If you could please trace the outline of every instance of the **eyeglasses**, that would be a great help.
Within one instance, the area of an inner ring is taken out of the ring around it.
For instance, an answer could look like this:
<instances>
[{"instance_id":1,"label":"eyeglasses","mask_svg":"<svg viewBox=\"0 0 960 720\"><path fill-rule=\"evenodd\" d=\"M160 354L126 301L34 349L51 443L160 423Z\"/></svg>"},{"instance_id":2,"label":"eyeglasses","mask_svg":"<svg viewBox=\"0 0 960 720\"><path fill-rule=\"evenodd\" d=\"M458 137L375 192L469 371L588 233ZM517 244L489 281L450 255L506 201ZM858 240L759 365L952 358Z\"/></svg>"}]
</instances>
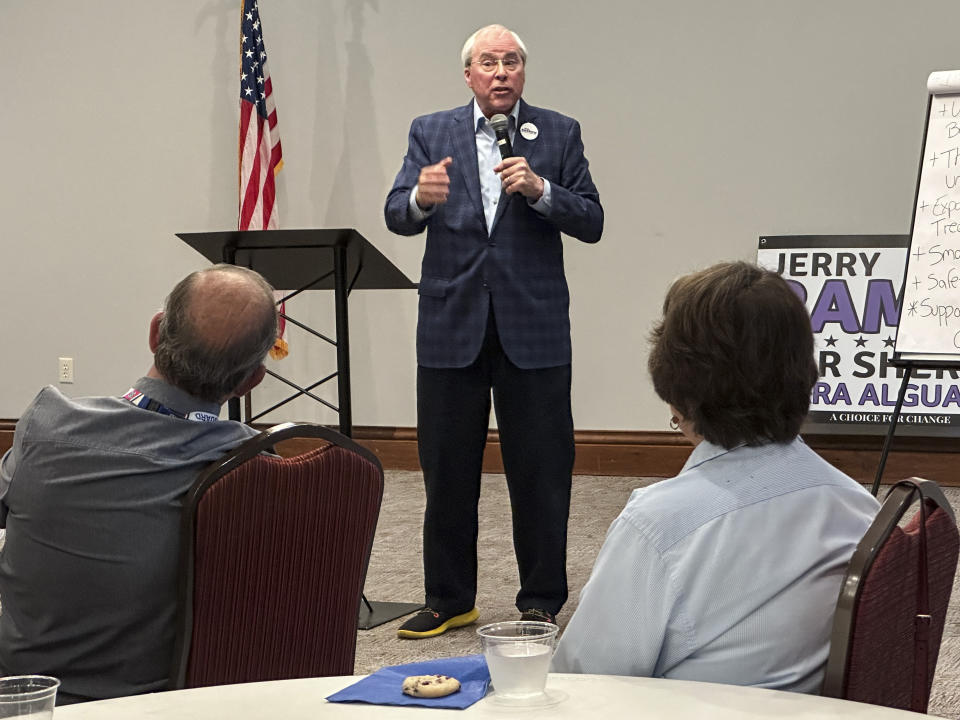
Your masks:
<instances>
[{"instance_id":1,"label":"eyeglasses","mask_svg":"<svg viewBox=\"0 0 960 720\"><path fill-rule=\"evenodd\" d=\"M509 55L500 59L489 57L485 57L470 64L478 65L483 72L490 73L495 72L501 64L505 72L515 72L523 65L523 61L519 56L513 55Z\"/></svg>"}]
</instances>

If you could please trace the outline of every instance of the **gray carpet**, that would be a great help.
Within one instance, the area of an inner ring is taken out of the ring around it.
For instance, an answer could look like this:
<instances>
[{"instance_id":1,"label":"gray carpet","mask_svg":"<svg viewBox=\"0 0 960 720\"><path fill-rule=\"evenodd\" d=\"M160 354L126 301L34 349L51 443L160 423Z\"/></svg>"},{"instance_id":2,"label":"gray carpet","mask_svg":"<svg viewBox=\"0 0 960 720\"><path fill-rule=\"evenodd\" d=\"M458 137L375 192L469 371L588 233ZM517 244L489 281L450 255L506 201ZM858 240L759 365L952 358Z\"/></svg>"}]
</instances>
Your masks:
<instances>
[{"instance_id":1,"label":"gray carpet","mask_svg":"<svg viewBox=\"0 0 960 720\"><path fill-rule=\"evenodd\" d=\"M424 503L421 474L417 472L389 471L387 475L383 505L366 584L366 596L371 600L422 601L421 525ZM655 481L651 479L579 476L574 478L568 545L568 578L571 597L558 619L561 630L576 607L579 593L586 581L609 526L635 488ZM480 506L479 576L477 605L481 613L480 623L519 618L513 602L518 582L511 537L509 502L503 475L484 475ZM474 626L455 630L433 639L414 641L397 639L396 630L402 619L358 634L356 673L369 673L385 665L480 652ZM929 708L930 714L960 720L960 597L955 582ZM953 507L960 510L960 488L943 488Z\"/></svg>"}]
</instances>

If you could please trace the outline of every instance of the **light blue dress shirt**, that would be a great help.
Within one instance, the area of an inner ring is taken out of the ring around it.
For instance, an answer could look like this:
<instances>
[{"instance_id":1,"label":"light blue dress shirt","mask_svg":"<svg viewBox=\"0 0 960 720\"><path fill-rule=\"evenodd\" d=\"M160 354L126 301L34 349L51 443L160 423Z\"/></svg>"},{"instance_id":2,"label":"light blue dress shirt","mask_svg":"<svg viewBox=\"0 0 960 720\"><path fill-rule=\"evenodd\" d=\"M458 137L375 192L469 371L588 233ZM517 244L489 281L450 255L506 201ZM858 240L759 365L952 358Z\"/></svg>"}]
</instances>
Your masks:
<instances>
[{"instance_id":1,"label":"light blue dress shirt","mask_svg":"<svg viewBox=\"0 0 960 720\"><path fill-rule=\"evenodd\" d=\"M827 463L798 438L791 443L724 449L703 440L695 449L678 476L636 491L610 528L578 606L560 640L553 663L553 671L661 677L819 693L829 646L829 635L840 586L851 555L879 508L877 500L849 477Z\"/></svg>"},{"instance_id":2,"label":"light blue dress shirt","mask_svg":"<svg viewBox=\"0 0 960 720\"><path fill-rule=\"evenodd\" d=\"M500 176L492 170L502 161L496 142L495 132L474 100L473 112L481 193L488 235L491 233L502 192ZM551 188L548 180L543 177L544 189L540 198L534 202L528 201L530 207L542 215L546 215L551 206ZM414 185L410 195L409 206L411 218L418 222L430 216L434 212L434 207L423 209L416 204L418 185ZM509 125L508 129L511 145L514 145L520 103L516 103L508 116Z\"/></svg>"}]
</instances>

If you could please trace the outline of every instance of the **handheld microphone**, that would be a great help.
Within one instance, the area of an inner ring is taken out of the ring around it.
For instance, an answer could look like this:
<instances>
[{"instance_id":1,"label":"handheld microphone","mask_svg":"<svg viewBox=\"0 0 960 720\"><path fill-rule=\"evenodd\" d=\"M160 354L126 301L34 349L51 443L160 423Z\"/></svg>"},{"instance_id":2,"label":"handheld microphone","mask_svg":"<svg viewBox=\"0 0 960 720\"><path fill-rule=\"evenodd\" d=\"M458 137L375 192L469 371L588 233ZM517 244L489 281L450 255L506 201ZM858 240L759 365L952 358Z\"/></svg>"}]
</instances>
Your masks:
<instances>
[{"instance_id":1,"label":"handheld microphone","mask_svg":"<svg viewBox=\"0 0 960 720\"><path fill-rule=\"evenodd\" d=\"M495 132L497 145L502 159L504 160L514 156L509 137L508 128L508 118L502 114L496 114L489 119L489 123Z\"/></svg>"}]
</instances>

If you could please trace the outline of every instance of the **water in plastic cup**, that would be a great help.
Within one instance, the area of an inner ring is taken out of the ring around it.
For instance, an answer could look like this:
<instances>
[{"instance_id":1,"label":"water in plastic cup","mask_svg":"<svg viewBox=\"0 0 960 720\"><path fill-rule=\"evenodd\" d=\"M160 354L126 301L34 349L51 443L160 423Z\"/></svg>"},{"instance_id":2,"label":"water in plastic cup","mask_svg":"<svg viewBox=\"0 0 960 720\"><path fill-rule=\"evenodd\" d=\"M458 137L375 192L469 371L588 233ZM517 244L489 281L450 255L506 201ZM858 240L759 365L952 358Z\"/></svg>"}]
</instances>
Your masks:
<instances>
[{"instance_id":1,"label":"water in plastic cup","mask_svg":"<svg viewBox=\"0 0 960 720\"><path fill-rule=\"evenodd\" d=\"M57 690L60 684L59 680L53 677L37 675L26 675L22 676L10 676L0 678L0 718L8 718L30 716L31 720L48 720L52 718Z\"/></svg>"},{"instance_id":2,"label":"water in plastic cup","mask_svg":"<svg viewBox=\"0 0 960 720\"><path fill-rule=\"evenodd\" d=\"M496 698L509 701L534 699L543 695L550 663L555 645L558 627L551 623L527 621L509 621L485 625L477 630L493 684Z\"/></svg>"}]
</instances>

